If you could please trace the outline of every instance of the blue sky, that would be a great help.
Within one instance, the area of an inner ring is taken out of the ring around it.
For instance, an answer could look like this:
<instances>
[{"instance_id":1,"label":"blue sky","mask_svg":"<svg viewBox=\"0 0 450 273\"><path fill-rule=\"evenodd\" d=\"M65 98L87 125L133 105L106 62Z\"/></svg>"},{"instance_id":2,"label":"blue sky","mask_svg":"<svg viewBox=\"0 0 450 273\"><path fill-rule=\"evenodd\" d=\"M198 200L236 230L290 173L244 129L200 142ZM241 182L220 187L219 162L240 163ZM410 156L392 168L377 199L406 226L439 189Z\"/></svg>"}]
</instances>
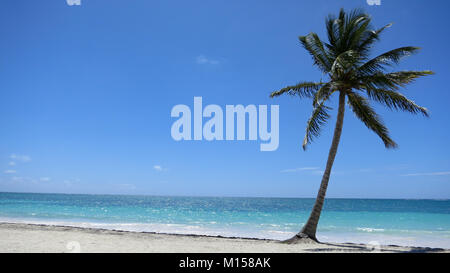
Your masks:
<instances>
[{"instance_id":1,"label":"blue sky","mask_svg":"<svg viewBox=\"0 0 450 273\"><path fill-rule=\"evenodd\" d=\"M365 0L331 1L174 1L114 0L106 1L82 0L82 6L68 6L65 0L39 1L16 1L3 2L0 14L0 125L2 129L0 145L0 191L173 195L308 197L315 197L331 141L334 119L329 122L321 137L305 153L301 148L305 125L311 111L311 102L289 97L269 99L269 92L302 80L320 80L321 74L312 64L310 57L299 45L297 37L313 31L324 37L324 17L330 13L337 13L340 7L350 8L361 7L373 16L374 25L378 27L394 22L375 49L374 54L402 46L411 45L423 47L420 53L405 60L399 69L433 69L436 75L419 80L402 92L431 110L431 119L394 112L376 106L400 147L395 150L386 150L381 141L347 110L344 129L329 188L328 197L353 198L450 198L449 120L450 116L448 82L449 69L447 55L450 34L447 25L449 1L382 1L381 6L368 6ZM258 141L174 141L169 132L174 119L170 115L171 108L179 103L193 106L193 96L203 96L203 105L250 104L280 105L280 145L276 152L260 152Z\"/></svg>"}]
</instances>

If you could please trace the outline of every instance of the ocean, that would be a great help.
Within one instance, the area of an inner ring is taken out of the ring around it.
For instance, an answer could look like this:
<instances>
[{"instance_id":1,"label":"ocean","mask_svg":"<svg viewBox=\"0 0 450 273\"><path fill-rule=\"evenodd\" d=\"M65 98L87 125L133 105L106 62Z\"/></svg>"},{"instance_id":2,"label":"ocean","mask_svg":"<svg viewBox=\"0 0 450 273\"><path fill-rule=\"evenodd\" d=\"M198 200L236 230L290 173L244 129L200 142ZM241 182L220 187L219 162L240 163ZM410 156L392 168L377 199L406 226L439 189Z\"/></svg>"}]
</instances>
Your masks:
<instances>
[{"instance_id":1,"label":"ocean","mask_svg":"<svg viewBox=\"0 0 450 273\"><path fill-rule=\"evenodd\" d=\"M298 232L309 215L315 199L299 198L243 198L221 197L174 197L152 196L104 195L12 193L0 193L0 222L29 223L123 230L186 234L217 235L232 237L241 237L275 239L286 239ZM374 244L450 248L450 200L399 200L377 199L326 199L318 229L317 238L322 241L337 242L370 243Z\"/></svg>"}]
</instances>

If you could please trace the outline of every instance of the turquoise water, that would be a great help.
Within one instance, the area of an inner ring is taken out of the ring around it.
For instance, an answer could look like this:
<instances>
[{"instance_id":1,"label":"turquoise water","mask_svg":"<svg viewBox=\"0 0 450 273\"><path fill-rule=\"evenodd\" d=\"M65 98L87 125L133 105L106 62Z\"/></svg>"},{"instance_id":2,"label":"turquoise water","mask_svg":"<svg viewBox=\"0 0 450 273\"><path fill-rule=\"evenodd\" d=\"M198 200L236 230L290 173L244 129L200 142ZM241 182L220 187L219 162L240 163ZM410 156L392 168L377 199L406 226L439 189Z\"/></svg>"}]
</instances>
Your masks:
<instances>
[{"instance_id":1,"label":"turquoise water","mask_svg":"<svg viewBox=\"0 0 450 273\"><path fill-rule=\"evenodd\" d=\"M295 234L306 220L313 205L314 199L286 198L230 198L208 197L165 197L143 196L100 195L38 194L24 193L0 193L0 222L17 222L64 225L99 228L170 233L216 235L259 238L286 239ZM325 204L318 230L318 238L323 241L391 244L450 248L450 200L393 200L371 199L328 199Z\"/></svg>"}]
</instances>

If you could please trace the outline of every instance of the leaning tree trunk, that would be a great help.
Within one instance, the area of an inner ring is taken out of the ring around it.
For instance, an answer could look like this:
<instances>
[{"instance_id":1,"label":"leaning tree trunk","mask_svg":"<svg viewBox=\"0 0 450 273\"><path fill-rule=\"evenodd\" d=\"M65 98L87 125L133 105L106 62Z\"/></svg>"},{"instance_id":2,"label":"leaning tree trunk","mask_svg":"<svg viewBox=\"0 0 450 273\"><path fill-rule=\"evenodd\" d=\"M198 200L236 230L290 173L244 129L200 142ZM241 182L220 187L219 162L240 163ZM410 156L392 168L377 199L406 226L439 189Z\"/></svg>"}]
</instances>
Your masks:
<instances>
[{"instance_id":1,"label":"leaning tree trunk","mask_svg":"<svg viewBox=\"0 0 450 273\"><path fill-rule=\"evenodd\" d=\"M339 103L338 114L331 147L329 153L325 171L324 171L319 191L313 208L309 218L307 222L304 226L300 232L290 239L284 241L288 243L293 243L298 242L303 240L310 241L310 240L317 241L316 236L316 231L318 223L321 213L324 202L331 171L337 151L342 131L343 125L344 116L345 108L345 92L340 91L339 99Z\"/></svg>"}]
</instances>

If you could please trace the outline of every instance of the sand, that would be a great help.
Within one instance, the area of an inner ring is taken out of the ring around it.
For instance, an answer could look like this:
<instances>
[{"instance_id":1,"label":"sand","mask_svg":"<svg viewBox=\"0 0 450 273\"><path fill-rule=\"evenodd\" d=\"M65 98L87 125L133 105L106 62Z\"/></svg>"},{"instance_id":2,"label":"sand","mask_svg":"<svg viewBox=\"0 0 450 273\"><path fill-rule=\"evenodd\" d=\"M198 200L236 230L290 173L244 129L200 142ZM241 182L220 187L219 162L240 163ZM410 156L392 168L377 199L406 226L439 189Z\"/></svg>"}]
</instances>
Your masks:
<instances>
[{"instance_id":1,"label":"sand","mask_svg":"<svg viewBox=\"0 0 450 273\"><path fill-rule=\"evenodd\" d=\"M26 224L0 223L0 252L10 252L21 253L25 252L52 253L82 252L86 253L97 252L107 253L114 252L172 253L174 252L183 253L299 253L318 252L323 253L334 252L338 253L345 252L368 252L372 253L383 252L443 252L450 253L450 250L415 247L385 246L376 246L347 243L316 243L288 245L275 240L248 239L244 238L228 238L213 236L167 234L142 232L135 232L82 228L74 227Z\"/></svg>"}]
</instances>

